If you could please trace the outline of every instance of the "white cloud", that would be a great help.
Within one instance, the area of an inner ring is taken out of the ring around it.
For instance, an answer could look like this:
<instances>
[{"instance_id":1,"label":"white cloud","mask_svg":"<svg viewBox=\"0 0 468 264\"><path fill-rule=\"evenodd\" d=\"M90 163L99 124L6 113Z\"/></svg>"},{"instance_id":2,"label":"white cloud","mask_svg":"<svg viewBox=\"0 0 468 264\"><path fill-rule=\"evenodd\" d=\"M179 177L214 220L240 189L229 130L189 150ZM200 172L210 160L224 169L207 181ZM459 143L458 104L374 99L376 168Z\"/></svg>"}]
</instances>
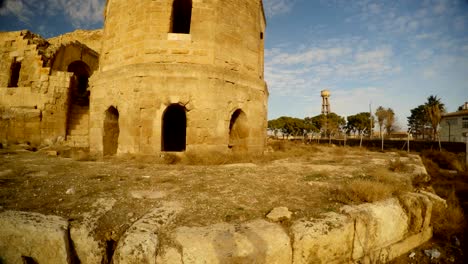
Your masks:
<instances>
[{"instance_id":1,"label":"white cloud","mask_svg":"<svg viewBox=\"0 0 468 264\"><path fill-rule=\"evenodd\" d=\"M105 0L28 0L5 0L5 6L0 10L0 14L3 15L11 14L17 17L20 21L29 24L33 16L43 16L48 17L63 13L75 27L85 27L92 24L100 22L103 20L103 11Z\"/></svg>"},{"instance_id":2,"label":"white cloud","mask_svg":"<svg viewBox=\"0 0 468 264\"><path fill-rule=\"evenodd\" d=\"M431 49L425 49L421 51L417 54L417 58L422 61L425 61L429 59L434 55L434 51Z\"/></svg>"},{"instance_id":3,"label":"white cloud","mask_svg":"<svg viewBox=\"0 0 468 264\"><path fill-rule=\"evenodd\" d=\"M291 92L291 87L285 88L288 83L294 83L294 78L305 80L310 83L316 83L321 85L325 85L339 81L360 80L364 79L371 80L379 79L384 76L388 76L399 71L400 67L392 62L393 52L391 46L385 46L369 49L364 46L365 41L356 45L355 41L341 40L343 41L328 41L325 47L315 48L317 47L305 48L304 50L292 52L284 51L285 48L277 48L266 51L266 60L267 70L265 75L270 87L285 92ZM297 90L306 89L302 82L293 87ZM328 80L327 84L323 83L323 80Z\"/></svg>"},{"instance_id":4,"label":"white cloud","mask_svg":"<svg viewBox=\"0 0 468 264\"><path fill-rule=\"evenodd\" d=\"M264 4L265 12L268 17L272 17L278 15L287 13L291 10L295 3L295 0L264 0L263 2Z\"/></svg>"}]
</instances>

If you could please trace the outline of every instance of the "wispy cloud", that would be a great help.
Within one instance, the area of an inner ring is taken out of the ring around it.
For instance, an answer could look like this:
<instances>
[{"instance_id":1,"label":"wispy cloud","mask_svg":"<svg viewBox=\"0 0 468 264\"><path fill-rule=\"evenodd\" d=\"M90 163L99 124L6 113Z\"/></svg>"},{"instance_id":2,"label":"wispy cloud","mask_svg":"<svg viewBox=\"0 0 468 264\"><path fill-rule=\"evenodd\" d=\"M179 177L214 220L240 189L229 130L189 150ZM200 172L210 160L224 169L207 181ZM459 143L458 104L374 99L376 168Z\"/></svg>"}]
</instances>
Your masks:
<instances>
[{"instance_id":1,"label":"wispy cloud","mask_svg":"<svg viewBox=\"0 0 468 264\"><path fill-rule=\"evenodd\" d=\"M294 0L265 0L263 1L266 14L268 17L272 17L277 15L284 14L290 12L293 7L294 6L296 1Z\"/></svg>"},{"instance_id":2,"label":"wispy cloud","mask_svg":"<svg viewBox=\"0 0 468 264\"><path fill-rule=\"evenodd\" d=\"M342 81L371 80L375 80L392 75L400 70L400 66L396 63L392 61L393 53L391 46L382 46L369 48L363 44L365 41L357 45L348 45L342 43L355 43L355 41L342 40L328 42L322 47L313 47L305 48L293 47L275 48L266 51L266 69L265 76L273 93L277 93L281 95L307 93L312 89L318 90L322 87L331 85ZM293 52L287 50L297 50Z\"/></svg>"},{"instance_id":3,"label":"wispy cloud","mask_svg":"<svg viewBox=\"0 0 468 264\"><path fill-rule=\"evenodd\" d=\"M3 4L0 9L0 15L6 15L11 14L15 16L21 21L27 24L31 23L30 22L30 19L34 14L30 8L24 4L22 0L5 0Z\"/></svg>"},{"instance_id":4,"label":"wispy cloud","mask_svg":"<svg viewBox=\"0 0 468 264\"><path fill-rule=\"evenodd\" d=\"M85 27L103 21L103 11L105 0L82 0L78 1L74 0L5 0L4 5L0 10L0 15L14 15L21 21L27 24L30 24L33 17L50 17L61 13L65 15L70 22L75 27Z\"/></svg>"}]
</instances>

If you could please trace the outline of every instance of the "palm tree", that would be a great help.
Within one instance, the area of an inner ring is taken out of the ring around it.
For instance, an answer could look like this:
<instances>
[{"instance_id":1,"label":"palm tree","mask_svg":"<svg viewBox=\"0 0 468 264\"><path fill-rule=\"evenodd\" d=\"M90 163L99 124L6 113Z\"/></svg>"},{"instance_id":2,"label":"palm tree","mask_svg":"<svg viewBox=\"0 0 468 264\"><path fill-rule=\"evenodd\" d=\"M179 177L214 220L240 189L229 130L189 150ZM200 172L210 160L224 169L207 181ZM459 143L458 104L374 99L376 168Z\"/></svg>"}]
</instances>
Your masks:
<instances>
[{"instance_id":1,"label":"palm tree","mask_svg":"<svg viewBox=\"0 0 468 264\"><path fill-rule=\"evenodd\" d=\"M433 140L435 140L437 133L438 127L440 123L442 115L445 111L445 106L441 101L441 99L436 96L431 95L427 98L427 102L425 104L425 111L427 116L430 121L432 127L433 133Z\"/></svg>"},{"instance_id":2,"label":"palm tree","mask_svg":"<svg viewBox=\"0 0 468 264\"><path fill-rule=\"evenodd\" d=\"M381 106L379 106L376 110L375 114L377 118L379 126L380 136L381 137L383 137L383 135L382 131L384 127L384 121L386 117L386 109Z\"/></svg>"}]
</instances>

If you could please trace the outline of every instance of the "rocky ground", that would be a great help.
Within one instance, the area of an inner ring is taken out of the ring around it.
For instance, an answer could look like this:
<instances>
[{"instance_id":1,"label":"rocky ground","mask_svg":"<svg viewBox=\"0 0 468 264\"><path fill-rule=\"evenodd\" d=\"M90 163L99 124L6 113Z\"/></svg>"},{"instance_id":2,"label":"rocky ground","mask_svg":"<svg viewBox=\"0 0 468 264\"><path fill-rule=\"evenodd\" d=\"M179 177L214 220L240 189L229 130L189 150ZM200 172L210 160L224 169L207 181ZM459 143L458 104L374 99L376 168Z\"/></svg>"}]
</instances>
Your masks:
<instances>
[{"instance_id":1,"label":"rocky ground","mask_svg":"<svg viewBox=\"0 0 468 264\"><path fill-rule=\"evenodd\" d=\"M418 156L395 152L389 153L372 152L357 148L318 146L304 146L298 149L271 152L264 157L252 159L247 163L231 163L237 160L222 162L232 164L210 165L193 165L189 162L176 162L172 159L128 155L120 157L93 158L82 152L73 154L68 151L48 149L36 150L23 145L0 149L0 210L28 211L60 216L81 223L92 215L100 216L95 222L97 232L95 236L98 240L117 241L128 228L154 209L170 205L172 209L177 208L178 213L166 228L167 233L176 226L196 227L222 223L242 223L253 219L264 218L273 208L286 207L293 220L308 217L318 217L323 213L337 210L345 204L364 202L354 198L360 195L346 193L346 186L368 180L379 180L382 174L407 184L424 170Z\"/></svg>"}]
</instances>

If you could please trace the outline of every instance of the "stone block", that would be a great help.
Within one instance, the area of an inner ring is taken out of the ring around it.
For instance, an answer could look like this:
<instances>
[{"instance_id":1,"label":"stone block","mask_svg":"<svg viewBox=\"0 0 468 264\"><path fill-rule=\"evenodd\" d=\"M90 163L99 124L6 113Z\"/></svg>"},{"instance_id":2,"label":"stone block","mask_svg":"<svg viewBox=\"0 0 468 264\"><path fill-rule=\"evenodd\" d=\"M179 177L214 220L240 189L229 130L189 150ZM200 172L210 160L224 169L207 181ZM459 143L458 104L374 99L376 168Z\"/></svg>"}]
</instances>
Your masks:
<instances>
[{"instance_id":1,"label":"stone block","mask_svg":"<svg viewBox=\"0 0 468 264\"><path fill-rule=\"evenodd\" d=\"M366 256L377 249L386 247L403 239L408 231L408 217L396 198L392 198L387 200L370 204L364 204L352 207L350 206L346 206L342 208L342 212L348 215L355 221L355 232L353 244L353 259L356 260Z\"/></svg>"},{"instance_id":2,"label":"stone block","mask_svg":"<svg viewBox=\"0 0 468 264\"><path fill-rule=\"evenodd\" d=\"M324 218L313 220L303 220L295 222L290 229L293 236L293 264L312 263L343 263L352 259L354 231L354 221L349 217L335 213L328 213Z\"/></svg>"},{"instance_id":3,"label":"stone block","mask_svg":"<svg viewBox=\"0 0 468 264\"><path fill-rule=\"evenodd\" d=\"M183 263L273 263L291 263L292 257L292 251L289 237L281 226L262 220L255 220L244 224L238 225L223 223L205 227L182 227L177 229L175 233L175 239L182 249L182 259Z\"/></svg>"},{"instance_id":4,"label":"stone block","mask_svg":"<svg viewBox=\"0 0 468 264\"><path fill-rule=\"evenodd\" d=\"M37 263L48 263L52 264L71 263L71 259L69 247L69 238L68 231L69 223L63 218L56 216L48 216L37 213L12 211L7 211L0 214L0 258L3 263L15 263L19 264L31 262L24 262L33 260Z\"/></svg>"},{"instance_id":5,"label":"stone block","mask_svg":"<svg viewBox=\"0 0 468 264\"><path fill-rule=\"evenodd\" d=\"M71 222L70 234L73 245L77 256L81 264L95 264L108 263L106 252L106 241L99 241L95 239L94 234L95 234L99 218L112 209L116 201L115 199L98 199L92 206L92 210L83 214L83 220L79 222Z\"/></svg>"},{"instance_id":6,"label":"stone block","mask_svg":"<svg viewBox=\"0 0 468 264\"><path fill-rule=\"evenodd\" d=\"M403 207L407 214L408 218L408 226L409 232L416 233L429 228L431 219L432 211L432 203L426 195L415 193L408 193L401 196L400 201Z\"/></svg>"},{"instance_id":7,"label":"stone block","mask_svg":"<svg viewBox=\"0 0 468 264\"><path fill-rule=\"evenodd\" d=\"M171 222L182 209L177 203L165 203L162 207L154 209L133 224L124 234L119 241L112 260L114 264L127 264L140 263L144 264L155 263L157 255L157 249L159 245L158 232L161 227Z\"/></svg>"}]
</instances>

